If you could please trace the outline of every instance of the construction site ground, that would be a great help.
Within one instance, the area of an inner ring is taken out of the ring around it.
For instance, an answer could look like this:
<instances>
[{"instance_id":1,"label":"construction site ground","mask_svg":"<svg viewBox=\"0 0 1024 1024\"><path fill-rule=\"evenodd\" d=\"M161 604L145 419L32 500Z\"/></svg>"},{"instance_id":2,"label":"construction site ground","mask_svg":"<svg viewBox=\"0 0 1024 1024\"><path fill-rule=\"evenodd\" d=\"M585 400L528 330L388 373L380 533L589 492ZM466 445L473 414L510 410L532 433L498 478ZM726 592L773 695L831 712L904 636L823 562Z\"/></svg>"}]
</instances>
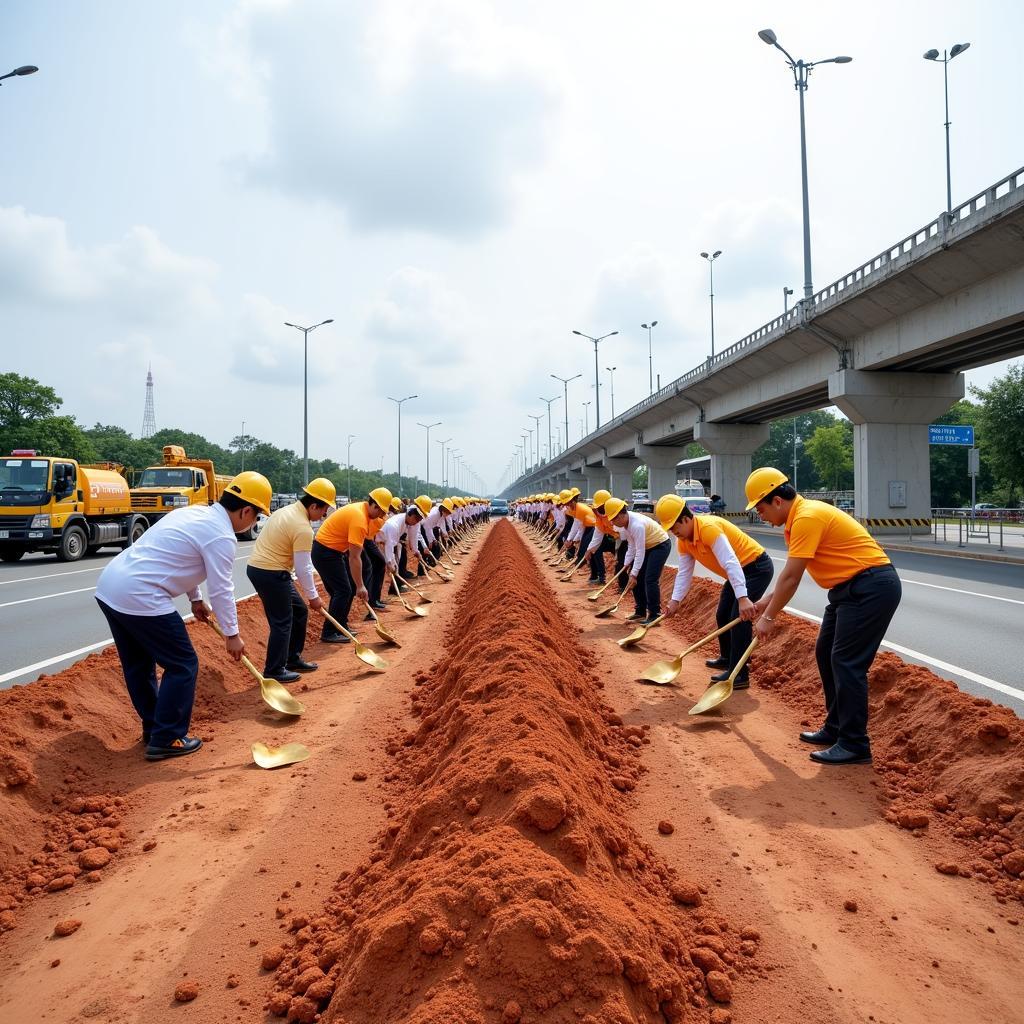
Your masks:
<instances>
[{"instance_id":1,"label":"construction site ground","mask_svg":"<svg viewBox=\"0 0 1024 1024\"><path fill-rule=\"evenodd\" d=\"M704 650L689 657L673 687L640 685L637 672L711 630L718 587L698 579L683 612L627 651L614 643L631 629L621 616L595 620L584 576L560 583L529 530L501 520L482 529L449 584L430 585L430 617L414 620L393 600L382 618L404 646L386 646L361 622L359 635L389 661L387 672L369 670L346 648L321 645L313 612L306 654L322 667L292 687L307 713L287 720L263 704L251 679L205 626L189 624L201 663L193 731L205 739L201 752L173 762L146 763L114 651L92 655L68 670L0 695L0 1021L113 1022L316 1020L343 1022L690 1021L717 1024L953 1024L1020 1021L1024 1004L1024 728L1014 715L886 652L871 672L874 766L820 768L796 735L822 722L811 623L792 618L755 656L751 686L705 717L686 713L709 683ZM312 756L300 764L265 772L250 760L255 743L304 742ZM239 605L242 633L259 665L267 626L257 601Z\"/></svg>"}]
</instances>

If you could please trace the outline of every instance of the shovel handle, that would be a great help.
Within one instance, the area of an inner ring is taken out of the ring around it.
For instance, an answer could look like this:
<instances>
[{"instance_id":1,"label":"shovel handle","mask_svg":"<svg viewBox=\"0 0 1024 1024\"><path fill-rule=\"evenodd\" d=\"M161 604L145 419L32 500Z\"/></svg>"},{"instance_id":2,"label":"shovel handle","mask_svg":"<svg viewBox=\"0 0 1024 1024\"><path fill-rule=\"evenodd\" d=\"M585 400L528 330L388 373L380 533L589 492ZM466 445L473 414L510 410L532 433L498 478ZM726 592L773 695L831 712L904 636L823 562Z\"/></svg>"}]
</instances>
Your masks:
<instances>
[{"instance_id":1,"label":"shovel handle","mask_svg":"<svg viewBox=\"0 0 1024 1024\"><path fill-rule=\"evenodd\" d=\"M613 583L626 571L626 567L624 565L606 584L602 586L595 596L595 600L601 596L604 592Z\"/></svg>"},{"instance_id":2,"label":"shovel handle","mask_svg":"<svg viewBox=\"0 0 1024 1024\"><path fill-rule=\"evenodd\" d=\"M411 607L405 599L397 582L396 576L392 573L390 575L392 585L400 602L407 611L412 611Z\"/></svg>"},{"instance_id":3,"label":"shovel handle","mask_svg":"<svg viewBox=\"0 0 1024 1024\"><path fill-rule=\"evenodd\" d=\"M758 638L755 636L743 654L730 675L729 682L733 685L737 676L744 667L755 649L758 645Z\"/></svg>"},{"instance_id":4,"label":"shovel handle","mask_svg":"<svg viewBox=\"0 0 1024 1024\"><path fill-rule=\"evenodd\" d=\"M322 608L320 610L325 619L340 632L347 637L358 646L362 646L354 635L337 621L326 609Z\"/></svg>"},{"instance_id":5,"label":"shovel handle","mask_svg":"<svg viewBox=\"0 0 1024 1024\"><path fill-rule=\"evenodd\" d=\"M249 658L243 654L240 659L243 664L256 680L262 684L264 680L263 674L259 672ZM210 617L207 621L219 636L224 640L224 635L222 630L212 613L212 610L207 607Z\"/></svg>"},{"instance_id":6,"label":"shovel handle","mask_svg":"<svg viewBox=\"0 0 1024 1024\"><path fill-rule=\"evenodd\" d=\"M741 620L739 616L724 626L717 629L699 640L681 653L679 657L682 658L695 651L707 643L735 627Z\"/></svg>"}]
</instances>

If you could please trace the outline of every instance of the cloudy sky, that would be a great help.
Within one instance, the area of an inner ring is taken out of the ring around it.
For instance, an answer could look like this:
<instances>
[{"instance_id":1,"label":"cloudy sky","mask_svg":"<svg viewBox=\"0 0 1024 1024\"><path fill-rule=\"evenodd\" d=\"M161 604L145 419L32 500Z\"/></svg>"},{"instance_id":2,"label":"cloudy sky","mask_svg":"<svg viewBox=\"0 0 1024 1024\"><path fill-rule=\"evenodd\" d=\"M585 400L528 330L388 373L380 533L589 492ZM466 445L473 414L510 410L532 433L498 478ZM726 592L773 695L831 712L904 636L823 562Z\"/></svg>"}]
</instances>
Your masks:
<instances>
[{"instance_id":1,"label":"cloudy sky","mask_svg":"<svg viewBox=\"0 0 1024 1024\"><path fill-rule=\"evenodd\" d=\"M489 489L498 486L520 434L562 387L548 375L584 375L570 386L569 427L575 441L584 415L593 423L593 348L570 331L621 333L602 345L602 417L611 410L607 366L614 366L615 408L621 412L648 392L647 337L639 324L654 318L654 371L666 384L708 354L707 266L699 251L722 249L715 267L716 345L723 348L781 312L783 286L801 286L798 108L789 70L755 32L770 25L793 55L813 60L848 53L854 63L816 69L807 95L815 288L825 285L938 215L945 203L942 69L921 59L924 50L969 40L973 47L950 66L954 201L974 195L1024 163L1022 126L1024 7L1012 0L809 3L634 1L234 0L5 0L0 7L0 65L38 64L41 72L0 87L0 330L4 367L54 385L78 420L141 428L146 368L154 367L157 425L196 430L225 445L239 430L302 451L302 335L282 324L335 320L310 336L310 450L343 462L349 433L356 465L396 468L396 414L387 396L419 395L404 407L403 471L424 474L424 423L443 421L431 438L451 438Z\"/></svg>"}]
</instances>

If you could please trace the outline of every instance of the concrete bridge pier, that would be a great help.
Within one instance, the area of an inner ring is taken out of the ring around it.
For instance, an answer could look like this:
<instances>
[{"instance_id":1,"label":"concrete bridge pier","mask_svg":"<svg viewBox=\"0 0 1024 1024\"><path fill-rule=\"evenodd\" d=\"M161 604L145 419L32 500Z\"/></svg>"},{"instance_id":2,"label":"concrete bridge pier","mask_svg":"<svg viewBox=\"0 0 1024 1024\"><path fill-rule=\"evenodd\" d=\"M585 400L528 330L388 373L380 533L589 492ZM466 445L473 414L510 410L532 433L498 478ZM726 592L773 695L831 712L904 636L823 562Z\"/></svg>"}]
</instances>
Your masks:
<instances>
[{"instance_id":1,"label":"concrete bridge pier","mask_svg":"<svg viewBox=\"0 0 1024 1024\"><path fill-rule=\"evenodd\" d=\"M567 473L567 482L563 485L567 488L578 487L581 493L585 495L588 484L587 478L584 475L584 470L580 465L570 467Z\"/></svg>"},{"instance_id":2,"label":"concrete bridge pier","mask_svg":"<svg viewBox=\"0 0 1024 1024\"><path fill-rule=\"evenodd\" d=\"M648 467L648 493L652 502L657 502L658 498L666 494L674 493L677 463L685 456L685 447L665 446L653 446L638 443L635 448L636 454L641 463Z\"/></svg>"},{"instance_id":3,"label":"concrete bridge pier","mask_svg":"<svg viewBox=\"0 0 1024 1024\"><path fill-rule=\"evenodd\" d=\"M965 395L964 374L947 374L876 372L847 369L829 376L829 398L854 423L855 516L873 533L929 533L931 517L930 452L927 426Z\"/></svg>"},{"instance_id":4,"label":"concrete bridge pier","mask_svg":"<svg viewBox=\"0 0 1024 1024\"><path fill-rule=\"evenodd\" d=\"M613 495L629 503L631 502L633 473L640 464L641 459L628 457L616 458L605 457L604 466L608 473L609 478L607 488Z\"/></svg>"},{"instance_id":5,"label":"concrete bridge pier","mask_svg":"<svg viewBox=\"0 0 1024 1024\"><path fill-rule=\"evenodd\" d=\"M726 516L734 518L745 517L744 509L746 504L745 483L752 469L752 454L769 439L770 429L769 424L722 424L702 421L695 424L694 439L711 453L711 493L720 494L726 504Z\"/></svg>"},{"instance_id":6,"label":"concrete bridge pier","mask_svg":"<svg viewBox=\"0 0 1024 1024\"><path fill-rule=\"evenodd\" d=\"M596 490L604 488L611 490L608 486L609 480L609 470L604 466L590 466L584 465L582 471L587 481L587 487L583 489L587 496L592 496Z\"/></svg>"}]
</instances>

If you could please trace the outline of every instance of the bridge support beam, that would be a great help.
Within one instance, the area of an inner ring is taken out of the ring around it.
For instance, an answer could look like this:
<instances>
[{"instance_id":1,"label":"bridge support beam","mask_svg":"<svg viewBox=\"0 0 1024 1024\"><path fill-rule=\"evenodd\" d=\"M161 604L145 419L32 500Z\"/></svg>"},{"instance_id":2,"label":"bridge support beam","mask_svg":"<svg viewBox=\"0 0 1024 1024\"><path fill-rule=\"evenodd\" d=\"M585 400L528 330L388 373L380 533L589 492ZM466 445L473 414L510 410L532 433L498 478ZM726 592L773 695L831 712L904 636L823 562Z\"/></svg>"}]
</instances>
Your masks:
<instances>
[{"instance_id":1,"label":"bridge support beam","mask_svg":"<svg viewBox=\"0 0 1024 1024\"><path fill-rule=\"evenodd\" d=\"M641 463L648 467L648 493L652 502L657 502L658 498L666 494L674 493L676 481L676 465L685 456L685 447L661 446L653 446L638 444L634 449Z\"/></svg>"},{"instance_id":2,"label":"bridge support beam","mask_svg":"<svg viewBox=\"0 0 1024 1024\"><path fill-rule=\"evenodd\" d=\"M626 457L614 458L606 457L603 462L609 476L607 488L613 495L629 503L631 502L633 473L640 464L640 459Z\"/></svg>"},{"instance_id":3,"label":"bridge support beam","mask_svg":"<svg viewBox=\"0 0 1024 1024\"><path fill-rule=\"evenodd\" d=\"M603 488L608 488L609 476L609 470L604 466L590 466L584 465L582 472L587 481L586 493L591 496L597 490Z\"/></svg>"},{"instance_id":4,"label":"bridge support beam","mask_svg":"<svg viewBox=\"0 0 1024 1024\"><path fill-rule=\"evenodd\" d=\"M744 486L752 468L752 454L769 439L770 429L769 424L722 424L703 421L695 424L694 439L711 453L711 493L719 494L726 503L726 516L732 518L745 518L744 510L746 503Z\"/></svg>"},{"instance_id":5,"label":"bridge support beam","mask_svg":"<svg viewBox=\"0 0 1024 1024\"><path fill-rule=\"evenodd\" d=\"M854 424L855 515L873 533L929 533L931 513L930 456L927 426L965 395L964 374L944 374L873 372L847 369L832 374L829 379L829 398Z\"/></svg>"}]
</instances>

